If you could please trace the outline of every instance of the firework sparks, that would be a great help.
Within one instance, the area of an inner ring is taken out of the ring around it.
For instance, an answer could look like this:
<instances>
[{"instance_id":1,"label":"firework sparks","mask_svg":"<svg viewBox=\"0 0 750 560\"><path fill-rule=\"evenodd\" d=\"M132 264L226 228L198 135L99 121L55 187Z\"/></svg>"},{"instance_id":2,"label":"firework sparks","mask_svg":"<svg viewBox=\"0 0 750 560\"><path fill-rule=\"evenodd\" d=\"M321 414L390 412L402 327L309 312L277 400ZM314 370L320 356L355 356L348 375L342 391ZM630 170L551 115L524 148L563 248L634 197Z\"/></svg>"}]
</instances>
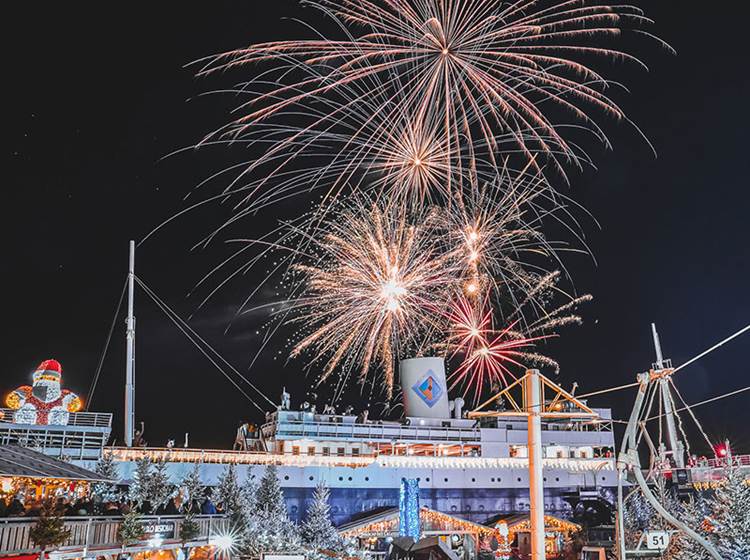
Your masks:
<instances>
[{"instance_id":1,"label":"firework sparks","mask_svg":"<svg viewBox=\"0 0 750 560\"><path fill-rule=\"evenodd\" d=\"M454 255L442 251L433 230L435 218L429 213L413 221L398 212L373 205L357 207L343 212L338 221L325 225L329 232L314 242L321 257L315 265L296 265L295 269L305 277L305 290L293 304L300 313L295 319L311 331L294 347L293 356L309 350L315 362L326 361L322 382L340 366L344 375L356 367L363 379L374 364L382 371L386 390L390 398L394 381L394 363L405 349L418 350L430 332L440 330L438 309L448 301L448 295L453 289L457 271Z\"/></svg>"},{"instance_id":2,"label":"firework sparks","mask_svg":"<svg viewBox=\"0 0 750 560\"><path fill-rule=\"evenodd\" d=\"M510 138L515 148L530 158L536 153L543 153L563 175L562 159L580 165L581 153L561 135L550 114L560 109L609 147L608 139L591 114L594 110L624 120L624 112L605 92L610 82L588 64L594 57L627 60L643 65L637 58L615 47L592 45L591 38L612 40L626 30L653 38L645 29L652 23L636 6L606 5L595 1L523 0L499 3L482 0L423 0L415 3L407 0L323 0L311 4L337 20L350 36L345 40L294 40L259 44L207 60L203 74L247 64L270 63L272 68L261 75L264 83L279 81L269 91L255 95L243 108L246 114L231 127L235 135L241 135L252 123L266 121L298 106L323 105L318 120L310 126L323 129L346 118L350 108L366 106L368 97L400 98L388 115L406 115L418 122L428 122L438 111L440 131L453 158L462 151L462 144L484 145L490 160L498 150L498 133ZM339 108L324 105L337 97L346 100Z\"/></svg>"}]
</instances>

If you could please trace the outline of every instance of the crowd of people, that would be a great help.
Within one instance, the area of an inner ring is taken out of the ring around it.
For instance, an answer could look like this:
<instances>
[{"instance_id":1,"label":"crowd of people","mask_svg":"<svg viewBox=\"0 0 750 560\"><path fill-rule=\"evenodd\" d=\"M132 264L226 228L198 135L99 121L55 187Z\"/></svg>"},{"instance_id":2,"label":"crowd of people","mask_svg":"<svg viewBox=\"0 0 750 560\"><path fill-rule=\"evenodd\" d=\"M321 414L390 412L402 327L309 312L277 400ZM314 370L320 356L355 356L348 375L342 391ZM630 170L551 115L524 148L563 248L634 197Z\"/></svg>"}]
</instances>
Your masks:
<instances>
[{"instance_id":1,"label":"crowd of people","mask_svg":"<svg viewBox=\"0 0 750 560\"><path fill-rule=\"evenodd\" d=\"M60 496L54 499L53 513L66 517L75 516L124 516L133 510L131 503L124 497L118 500L97 502L88 496L78 497ZM45 500L26 500L22 494L17 494L7 499L0 498L0 517L36 517L40 515L45 505ZM178 495L155 509L146 501L136 508L138 512L147 515L182 515L185 510ZM195 514L209 515L221 514L221 504L215 505L208 496L200 503L194 502L189 510Z\"/></svg>"}]
</instances>

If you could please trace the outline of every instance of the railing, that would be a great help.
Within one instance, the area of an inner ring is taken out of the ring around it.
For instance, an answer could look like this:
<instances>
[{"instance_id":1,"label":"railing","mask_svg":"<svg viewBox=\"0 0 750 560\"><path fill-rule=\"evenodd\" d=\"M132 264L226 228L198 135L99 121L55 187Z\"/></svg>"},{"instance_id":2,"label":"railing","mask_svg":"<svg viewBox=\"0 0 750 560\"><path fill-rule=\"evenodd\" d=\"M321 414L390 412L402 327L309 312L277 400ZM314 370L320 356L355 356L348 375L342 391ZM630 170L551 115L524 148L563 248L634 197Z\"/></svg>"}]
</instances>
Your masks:
<instances>
[{"instance_id":1,"label":"railing","mask_svg":"<svg viewBox=\"0 0 750 560\"><path fill-rule=\"evenodd\" d=\"M68 426L93 427L100 428L111 428L112 420L112 413L77 412L75 413L70 413L68 424L64 426L30 425L22 425L32 428L34 427L46 429L55 428L64 428ZM0 408L0 422L5 423L13 424L13 418L14 410L7 408Z\"/></svg>"},{"instance_id":2,"label":"railing","mask_svg":"<svg viewBox=\"0 0 750 560\"><path fill-rule=\"evenodd\" d=\"M475 428L467 428L432 426L428 426L397 424L319 422L307 422L295 420L285 420L266 424L261 427L264 437L268 438L291 437L308 437L326 439L360 439L368 441L376 441L389 442L393 440L406 441L475 442L482 440L480 430Z\"/></svg>"},{"instance_id":3,"label":"railing","mask_svg":"<svg viewBox=\"0 0 750 560\"><path fill-rule=\"evenodd\" d=\"M118 536L122 520L122 517L64 517L65 527L71 531L70 537L63 545L55 549L58 555L75 557L76 553L81 557L90 550L99 552L123 549ZM12 518L0 518L0 556L19 554L34 554L41 550L30 539L30 531L37 522L36 518ZM199 531L197 536L189 542L196 544L206 544L212 536L226 531L227 519L223 516L195 516ZM180 544L179 533L185 516L143 516L141 519L144 524L166 524L169 528L169 534L162 538L164 544ZM150 536L146 535L143 541L130 547L148 546Z\"/></svg>"},{"instance_id":4,"label":"railing","mask_svg":"<svg viewBox=\"0 0 750 560\"><path fill-rule=\"evenodd\" d=\"M0 410L2 416L0 423L0 445L16 444L38 450L48 455L70 460L81 459L98 459L102 449L110 437L112 418L112 414L83 412L70 413L68 425L53 425L21 424L13 423L13 410L4 408Z\"/></svg>"}]
</instances>

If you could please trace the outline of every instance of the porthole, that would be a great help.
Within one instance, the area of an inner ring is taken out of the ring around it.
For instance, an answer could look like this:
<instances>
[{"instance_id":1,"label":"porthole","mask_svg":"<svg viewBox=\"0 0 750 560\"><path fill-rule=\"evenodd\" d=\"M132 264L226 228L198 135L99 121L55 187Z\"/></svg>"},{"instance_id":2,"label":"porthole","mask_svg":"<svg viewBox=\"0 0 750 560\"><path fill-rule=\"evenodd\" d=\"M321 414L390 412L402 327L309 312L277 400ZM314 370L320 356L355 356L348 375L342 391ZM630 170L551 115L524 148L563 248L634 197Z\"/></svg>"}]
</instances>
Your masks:
<instances>
[{"instance_id":1,"label":"porthole","mask_svg":"<svg viewBox=\"0 0 750 560\"><path fill-rule=\"evenodd\" d=\"M472 478L471 480L472 482L476 482L476 478Z\"/></svg>"},{"instance_id":2,"label":"porthole","mask_svg":"<svg viewBox=\"0 0 750 560\"><path fill-rule=\"evenodd\" d=\"M430 477L426 477L426 482L430 482Z\"/></svg>"},{"instance_id":3,"label":"porthole","mask_svg":"<svg viewBox=\"0 0 750 560\"><path fill-rule=\"evenodd\" d=\"M448 482L448 478L444 478L444 482Z\"/></svg>"},{"instance_id":4,"label":"porthole","mask_svg":"<svg viewBox=\"0 0 750 560\"><path fill-rule=\"evenodd\" d=\"M314 480L314 477L313 476L309 476L309 480L312 481Z\"/></svg>"},{"instance_id":5,"label":"porthole","mask_svg":"<svg viewBox=\"0 0 750 560\"><path fill-rule=\"evenodd\" d=\"M558 477L556 477L555 481L558 482L560 481L560 478Z\"/></svg>"},{"instance_id":6,"label":"porthole","mask_svg":"<svg viewBox=\"0 0 750 560\"><path fill-rule=\"evenodd\" d=\"M298 506L294 505L291 508L292 513L296 513L298 510Z\"/></svg>"},{"instance_id":7,"label":"porthole","mask_svg":"<svg viewBox=\"0 0 750 560\"><path fill-rule=\"evenodd\" d=\"M343 477L341 476L339 477L338 478L339 481L343 481Z\"/></svg>"},{"instance_id":8,"label":"porthole","mask_svg":"<svg viewBox=\"0 0 750 560\"><path fill-rule=\"evenodd\" d=\"M352 481L352 477L350 477L352 476L348 477L348 481Z\"/></svg>"},{"instance_id":9,"label":"porthole","mask_svg":"<svg viewBox=\"0 0 750 560\"><path fill-rule=\"evenodd\" d=\"M458 511L457 510L457 506L453 505L451 507L451 511L454 512Z\"/></svg>"},{"instance_id":10,"label":"porthole","mask_svg":"<svg viewBox=\"0 0 750 560\"><path fill-rule=\"evenodd\" d=\"M517 479L518 482L521 482L522 479L519 477Z\"/></svg>"},{"instance_id":11,"label":"porthole","mask_svg":"<svg viewBox=\"0 0 750 560\"><path fill-rule=\"evenodd\" d=\"M543 482L547 482L547 478L545 477L543 477Z\"/></svg>"},{"instance_id":12,"label":"porthole","mask_svg":"<svg viewBox=\"0 0 750 560\"><path fill-rule=\"evenodd\" d=\"M495 482L495 478L493 478L495 477L491 478L491 482Z\"/></svg>"},{"instance_id":13,"label":"porthole","mask_svg":"<svg viewBox=\"0 0 750 560\"><path fill-rule=\"evenodd\" d=\"M369 477L367 475L365 478L365 481L369 481Z\"/></svg>"},{"instance_id":14,"label":"porthole","mask_svg":"<svg viewBox=\"0 0 750 560\"><path fill-rule=\"evenodd\" d=\"M289 476L287 475L285 475L284 478L284 480L289 480Z\"/></svg>"},{"instance_id":15,"label":"porthole","mask_svg":"<svg viewBox=\"0 0 750 560\"><path fill-rule=\"evenodd\" d=\"M479 505L479 511L483 511L485 510L485 506L483 505Z\"/></svg>"}]
</instances>

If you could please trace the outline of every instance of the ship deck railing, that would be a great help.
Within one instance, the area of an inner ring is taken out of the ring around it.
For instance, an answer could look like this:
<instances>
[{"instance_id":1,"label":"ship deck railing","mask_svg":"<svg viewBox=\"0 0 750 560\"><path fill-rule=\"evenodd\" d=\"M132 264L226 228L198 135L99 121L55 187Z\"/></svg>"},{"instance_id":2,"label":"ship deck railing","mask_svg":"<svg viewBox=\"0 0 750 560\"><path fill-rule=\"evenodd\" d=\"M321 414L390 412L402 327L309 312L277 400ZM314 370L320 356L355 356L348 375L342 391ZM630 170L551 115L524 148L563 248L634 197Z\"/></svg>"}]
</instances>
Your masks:
<instances>
[{"instance_id":1,"label":"ship deck railing","mask_svg":"<svg viewBox=\"0 0 750 560\"><path fill-rule=\"evenodd\" d=\"M261 428L266 439L284 437L314 438L331 439L355 439L388 442L395 440L400 441L479 442L482 434L478 428L468 428L410 425L391 423L370 423L309 422L284 420L280 422L271 422L264 424Z\"/></svg>"},{"instance_id":2,"label":"ship deck railing","mask_svg":"<svg viewBox=\"0 0 750 560\"><path fill-rule=\"evenodd\" d=\"M13 422L13 409L0 408L0 446L13 444L36 449L48 455L71 460L98 459L111 434L112 413L85 412L70 413L67 425L22 424Z\"/></svg>"},{"instance_id":3,"label":"ship deck railing","mask_svg":"<svg viewBox=\"0 0 750 560\"><path fill-rule=\"evenodd\" d=\"M144 527L160 525L168 530L161 536L147 533L141 541L124 547L120 541L119 533L123 518L118 516L87 517L81 516L63 517L65 527L70 530L70 536L64 544L53 551L48 549L51 558L62 559L105 556L122 553L129 555L156 548L165 549L180 548L184 546L204 546L210 543L212 538L226 533L228 528L228 519L221 515L196 515L192 518L197 522L199 531L196 537L183 545L179 535L185 516L144 516L140 519ZM32 517L0 517L0 556L31 554L40 554L40 548L36 546L31 538L31 530L39 519Z\"/></svg>"},{"instance_id":4,"label":"ship deck railing","mask_svg":"<svg viewBox=\"0 0 750 560\"><path fill-rule=\"evenodd\" d=\"M303 438L326 439L331 441L344 440L359 440L384 443L395 441L406 441L426 443L434 442L475 443L482 442L481 427L464 428L445 426L423 426L416 424L377 423L373 422L359 423L324 422L325 421L307 422L297 420L270 421L260 428L265 440L276 439ZM541 427L545 431L574 431L578 432L599 431L612 431L612 424L609 419L583 422L546 423ZM526 423L503 422L497 427L508 430L525 429Z\"/></svg>"}]
</instances>

